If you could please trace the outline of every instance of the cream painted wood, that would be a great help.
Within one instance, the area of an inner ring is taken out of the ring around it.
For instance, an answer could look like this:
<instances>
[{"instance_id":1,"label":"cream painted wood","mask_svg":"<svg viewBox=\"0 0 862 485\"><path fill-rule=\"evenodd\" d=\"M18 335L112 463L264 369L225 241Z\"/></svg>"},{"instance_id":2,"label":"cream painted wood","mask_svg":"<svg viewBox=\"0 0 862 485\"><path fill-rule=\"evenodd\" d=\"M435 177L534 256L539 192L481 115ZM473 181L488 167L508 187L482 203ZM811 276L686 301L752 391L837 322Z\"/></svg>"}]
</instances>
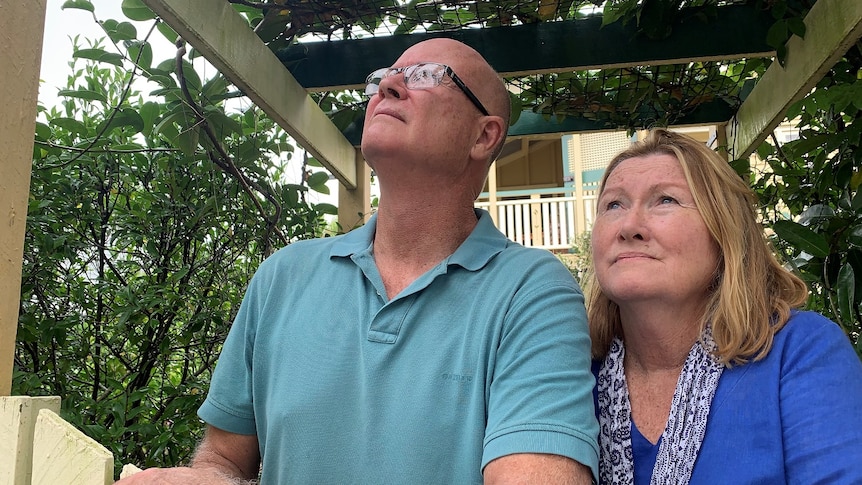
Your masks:
<instances>
[{"instance_id":1,"label":"cream painted wood","mask_svg":"<svg viewBox=\"0 0 862 485\"><path fill-rule=\"evenodd\" d=\"M546 193L540 199L530 198L522 198L497 201L497 213L499 218L496 224L499 230L509 239L525 246L532 246L555 251L568 251L571 247L571 242L579 235L575 231L575 205L589 202L591 206L595 205L595 191L586 192L584 201L571 196L553 195ZM541 230L539 237L533 237L532 228L535 222L534 218L535 214L539 214L541 218L539 222ZM490 202L478 202L474 205L478 208L487 208ZM569 191L564 188L559 188L559 195ZM534 206L538 206L538 211L534 211Z\"/></svg>"},{"instance_id":2,"label":"cream painted wood","mask_svg":"<svg viewBox=\"0 0 862 485\"><path fill-rule=\"evenodd\" d=\"M32 485L104 485L113 483L113 455L103 446L82 433L51 410L45 409L39 411L33 439L33 464Z\"/></svg>"},{"instance_id":3,"label":"cream painted wood","mask_svg":"<svg viewBox=\"0 0 862 485\"><path fill-rule=\"evenodd\" d=\"M1 0L0 5L0 89L0 97L3 101L0 110L0 396L11 395L12 368L20 297L21 271L32 159L41 53L46 5L46 0Z\"/></svg>"},{"instance_id":4,"label":"cream painted wood","mask_svg":"<svg viewBox=\"0 0 862 485\"><path fill-rule=\"evenodd\" d=\"M728 147L727 124L722 124L720 125L716 125L716 147L718 152L729 159L730 155Z\"/></svg>"},{"instance_id":5,"label":"cream painted wood","mask_svg":"<svg viewBox=\"0 0 862 485\"><path fill-rule=\"evenodd\" d=\"M769 68L727 126L727 136L730 149L729 159L737 159L749 156L782 121L789 106L809 93L826 72L831 68L862 35L862 0L818 0L805 18L806 31L805 40L794 37L787 42L788 57L784 68L775 62Z\"/></svg>"},{"instance_id":6,"label":"cream painted wood","mask_svg":"<svg viewBox=\"0 0 862 485\"><path fill-rule=\"evenodd\" d=\"M497 211L498 211L497 200L497 161L494 161L489 169L487 185L488 185L488 192L489 204L487 209L495 226L498 226L498 221L499 217Z\"/></svg>"},{"instance_id":7,"label":"cream painted wood","mask_svg":"<svg viewBox=\"0 0 862 485\"><path fill-rule=\"evenodd\" d=\"M584 199L583 178L583 162L581 142L581 135L577 134L571 135L572 150L574 161L574 166L570 169L573 171L575 191L575 197L578 202L575 205L575 234L580 234L588 229L586 222L586 212Z\"/></svg>"},{"instance_id":8,"label":"cream painted wood","mask_svg":"<svg viewBox=\"0 0 862 485\"><path fill-rule=\"evenodd\" d=\"M370 200L370 168L366 165L360 149L356 147L354 161L357 180L356 188L351 189L340 183L338 190L338 221L343 231L347 232L364 224L371 217L372 211Z\"/></svg>"},{"instance_id":9,"label":"cream painted wood","mask_svg":"<svg viewBox=\"0 0 862 485\"><path fill-rule=\"evenodd\" d=\"M122 469L120 475L120 479L126 478L135 474L142 471L141 469L134 465L130 464L125 464Z\"/></svg>"},{"instance_id":10,"label":"cream painted wood","mask_svg":"<svg viewBox=\"0 0 862 485\"><path fill-rule=\"evenodd\" d=\"M54 397L0 396L0 484L9 485L30 485L31 481L32 446L38 413L43 409L59 412L60 408L60 397Z\"/></svg>"},{"instance_id":11,"label":"cream painted wood","mask_svg":"<svg viewBox=\"0 0 862 485\"><path fill-rule=\"evenodd\" d=\"M310 152L348 189L356 188L358 181L354 160L354 148L275 56L254 33L247 23L226 0L142 0L184 39L202 53L204 57L271 117L303 147Z\"/></svg>"},{"instance_id":12,"label":"cream painted wood","mask_svg":"<svg viewBox=\"0 0 862 485\"><path fill-rule=\"evenodd\" d=\"M529 146L530 138L521 138L516 141L519 142L519 149L516 151L498 159L496 162L497 167L501 167L518 160L520 160L528 156L529 150Z\"/></svg>"},{"instance_id":13,"label":"cream painted wood","mask_svg":"<svg viewBox=\"0 0 862 485\"><path fill-rule=\"evenodd\" d=\"M543 219L541 199L541 194L531 194L530 199L537 202L530 204L531 243L530 246L539 246L543 245Z\"/></svg>"}]
</instances>

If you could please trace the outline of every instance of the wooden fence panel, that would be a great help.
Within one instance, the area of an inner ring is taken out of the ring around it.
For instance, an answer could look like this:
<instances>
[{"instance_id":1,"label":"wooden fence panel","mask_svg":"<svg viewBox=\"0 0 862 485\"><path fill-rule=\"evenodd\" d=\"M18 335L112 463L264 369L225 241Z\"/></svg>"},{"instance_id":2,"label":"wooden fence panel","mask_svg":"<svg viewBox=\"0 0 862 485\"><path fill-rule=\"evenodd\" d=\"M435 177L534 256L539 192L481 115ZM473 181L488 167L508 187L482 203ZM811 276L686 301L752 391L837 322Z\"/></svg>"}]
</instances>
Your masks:
<instances>
[{"instance_id":1,"label":"wooden fence panel","mask_svg":"<svg viewBox=\"0 0 862 485\"><path fill-rule=\"evenodd\" d=\"M30 485L31 481L32 445L38 414L42 410L60 411L60 397L52 397L4 396L0 398L0 484L17 485Z\"/></svg>"},{"instance_id":2,"label":"wooden fence panel","mask_svg":"<svg viewBox=\"0 0 862 485\"><path fill-rule=\"evenodd\" d=\"M84 434L52 411L46 409L39 412L33 442L33 470L32 485L105 485L113 483L113 454L104 447Z\"/></svg>"}]
</instances>

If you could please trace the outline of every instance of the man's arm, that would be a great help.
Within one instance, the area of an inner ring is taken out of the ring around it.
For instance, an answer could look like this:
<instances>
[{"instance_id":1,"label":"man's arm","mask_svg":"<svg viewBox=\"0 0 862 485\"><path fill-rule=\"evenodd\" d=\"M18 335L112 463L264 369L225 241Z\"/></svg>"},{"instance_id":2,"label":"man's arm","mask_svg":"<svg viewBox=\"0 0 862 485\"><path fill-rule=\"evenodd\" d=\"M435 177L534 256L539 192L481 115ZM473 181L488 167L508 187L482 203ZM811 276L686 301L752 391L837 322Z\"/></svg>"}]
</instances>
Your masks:
<instances>
[{"instance_id":1,"label":"man's arm","mask_svg":"<svg viewBox=\"0 0 862 485\"><path fill-rule=\"evenodd\" d=\"M588 467L564 456L547 454L521 453L500 457L488 463L484 470L484 481L486 485L534 484L557 485L590 485L592 481L592 474Z\"/></svg>"},{"instance_id":2,"label":"man's arm","mask_svg":"<svg viewBox=\"0 0 862 485\"><path fill-rule=\"evenodd\" d=\"M228 485L243 484L258 477L260 462L259 447L256 435L242 435L228 432L208 425L206 433L195 454L190 467L160 469L156 468L148 469L117 482L118 485L131 485L154 484L214 485L221 484Z\"/></svg>"}]
</instances>

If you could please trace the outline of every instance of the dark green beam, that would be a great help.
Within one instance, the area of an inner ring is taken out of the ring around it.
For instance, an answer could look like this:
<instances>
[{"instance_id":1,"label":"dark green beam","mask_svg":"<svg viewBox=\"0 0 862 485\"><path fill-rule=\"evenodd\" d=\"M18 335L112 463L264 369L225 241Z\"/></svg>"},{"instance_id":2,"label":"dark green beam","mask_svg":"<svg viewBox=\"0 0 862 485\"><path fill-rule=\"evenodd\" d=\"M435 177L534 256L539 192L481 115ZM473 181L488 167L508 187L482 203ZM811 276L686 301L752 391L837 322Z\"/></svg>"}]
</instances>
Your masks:
<instances>
[{"instance_id":1,"label":"dark green beam","mask_svg":"<svg viewBox=\"0 0 862 485\"><path fill-rule=\"evenodd\" d=\"M626 128L608 124L602 121L594 120L578 117L563 117L560 121L555 117L546 118L542 115L528 111L524 111L515 124L508 129L508 136L524 136L542 134L582 132L625 129ZM734 110L726 103L722 101L716 101L707 104L703 104L690 113L673 121L673 126L713 124L725 122L733 116ZM642 120L639 126L634 127L640 129L654 125L654 120Z\"/></svg>"},{"instance_id":2,"label":"dark green beam","mask_svg":"<svg viewBox=\"0 0 862 485\"><path fill-rule=\"evenodd\" d=\"M554 115L547 119L542 115L528 111L523 111L515 124L508 129L508 136L524 136L546 134L618 130L627 128L605 123L604 121L592 120L580 117L566 116L559 119ZM700 105L690 113L673 121L673 126L715 124L723 124L735 114L733 108L723 101L719 100ZM363 116L344 130L344 134L350 143L358 146L361 140ZM635 128L644 128L653 124L655 120L643 120L642 125Z\"/></svg>"},{"instance_id":3,"label":"dark green beam","mask_svg":"<svg viewBox=\"0 0 862 485\"><path fill-rule=\"evenodd\" d=\"M540 72L558 72L606 67L667 64L697 61L771 56L775 53L765 42L767 30L774 21L769 13L749 4L716 8L717 15L704 20L690 12L681 16L687 19L675 26L671 36L661 40L650 40L636 35L634 25L623 26L619 21L601 28L601 17L595 16L571 21L547 22L506 27L471 29L442 33L421 33L340 41L305 43L277 53L301 85L310 90L320 91L362 86L369 72L377 68L391 65L407 47L429 38L445 36L457 39L477 49L503 76Z\"/></svg>"}]
</instances>

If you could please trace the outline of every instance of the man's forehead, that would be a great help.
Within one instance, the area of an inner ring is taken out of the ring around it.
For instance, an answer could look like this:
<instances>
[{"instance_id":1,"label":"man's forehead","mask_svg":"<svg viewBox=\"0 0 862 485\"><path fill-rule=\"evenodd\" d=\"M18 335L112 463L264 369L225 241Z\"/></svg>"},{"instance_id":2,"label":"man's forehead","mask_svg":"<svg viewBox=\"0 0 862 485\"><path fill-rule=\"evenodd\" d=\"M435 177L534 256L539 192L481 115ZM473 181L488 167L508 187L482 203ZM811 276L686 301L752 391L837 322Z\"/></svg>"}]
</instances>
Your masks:
<instances>
[{"instance_id":1,"label":"man's forehead","mask_svg":"<svg viewBox=\"0 0 862 485\"><path fill-rule=\"evenodd\" d=\"M449 42L441 41L442 39L423 41L408 48L400 57L398 61L425 62L436 62L451 65L461 65L466 58L469 52L468 48L464 45L454 41Z\"/></svg>"}]
</instances>

